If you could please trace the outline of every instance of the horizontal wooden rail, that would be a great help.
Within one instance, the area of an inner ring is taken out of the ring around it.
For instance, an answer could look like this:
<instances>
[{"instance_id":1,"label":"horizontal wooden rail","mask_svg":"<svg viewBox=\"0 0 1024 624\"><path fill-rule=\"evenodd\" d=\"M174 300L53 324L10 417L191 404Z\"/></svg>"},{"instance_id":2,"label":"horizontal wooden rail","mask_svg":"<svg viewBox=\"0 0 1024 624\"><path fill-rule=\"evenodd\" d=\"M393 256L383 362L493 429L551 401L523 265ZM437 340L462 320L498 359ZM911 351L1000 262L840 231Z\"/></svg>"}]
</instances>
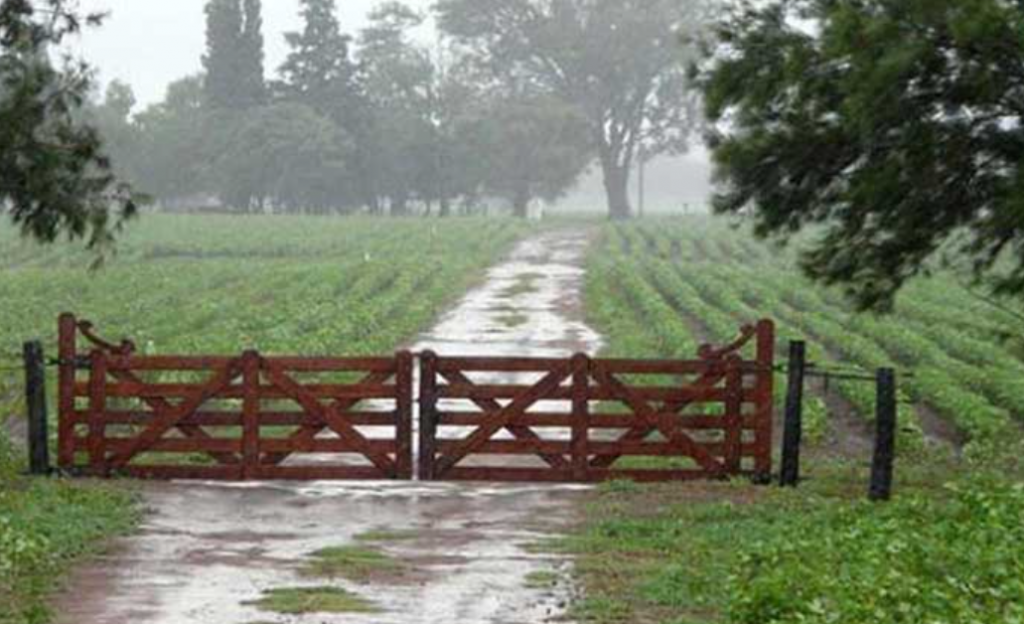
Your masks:
<instances>
[{"instance_id":1,"label":"horizontal wooden rail","mask_svg":"<svg viewBox=\"0 0 1024 624\"><path fill-rule=\"evenodd\" d=\"M482 455L524 455L557 454L567 455L572 453L572 445L570 440L563 441L541 440L491 440L477 448L475 454ZM593 456L624 455L647 457L687 457L669 443L632 442L588 442L588 453ZM705 442L700 445L713 456L725 456L726 444L718 442ZM444 453L456 448L459 440L437 440L437 450ZM753 457L757 448L752 444L742 444L741 455L745 457Z\"/></svg>"},{"instance_id":2,"label":"horizontal wooden rail","mask_svg":"<svg viewBox=\"0 0 1024 624\"><path fill-rule=\"evenodd\" d=\"M122 382L105 384L103 391L108 398L182 398L192 396L200 385L192 383L151 383ZM398 387L394 385L378 384L356 385L334 384L311 384L303 386L304 390L318 398L371 400L376 399L395 399L398 394ZM260 400L289 399L290 394L272 385L263 384L257 387L256 391ZM211 400L224 399L241 399L245 397L246 386L242 384L233 384L217 392ZM74 388L75 397L89 397L93 389L88 382L77 382Z\"/></svg>"},{"instance_id":3,"label":"horizontal wooden rail","mask_svg":"<svg viewBox=\"0 0 1024 624\"><path fill-rule=\"evenodd\" d=\"M109 371L126 370L153 372L171 372L178 371L191 372L212 370L222 368L238 358L218 356L136 356L112 356L107 359L107 366ZM264 357L264 361L290 372L303 373L395 372L395 360L388 358L337 358L315 357L308 358L292 357Z\"/></svg>"},{"instance_id":4,"label":"horizontal wooden rail","mask_svg":"<svg viewBox=\"0 0 1024 624\"><path fill-rule=\"evenodd\" d=\"M243 415L239 412L219 411L197 411L180 420L178 424L205 427L235 427L242 426ZM285 411L270 411L262 410L257 413L260 426L298 426L316 424L320 420L303 412ZM393 410L388 412L354 411L341 411L338 415L357 426L392 427L397 426L397 413ZM151 423L155 416L154 412L134 411L108 411L104 412L103 419L108 425L145 425ZM72 420L73 424L88 424L89 412L75 411Z\"/></svg>"},{"instance_id":5,"label":"horizontal wooden rail","mask_svg":"<svg viewBox=\"0 0 1024 624\"><path fill-rule=\"evenodd\" d=\"M516 415L508 420L510 424L531 427L562 428L573 428L573 424L571 414L561 413L529 413ZM656 413L654 418L665 419L672 423L680 423L688 430L721 430L728 426L724 416L698 415L681 415L673 413ZM608 429L628 429L642 423L634 414L594 414L588 416L585 426L589 430ZM438 412L438 424L442 426L476 426L488 415L483 412ZM744 430L754 430L759 424L753 417L745 417L739 423Z\"/></svg>"},{"instance_id":6,"label":"horizontal wooden rail","mask_svg":"<svg viewBox=\"0 0 1024 624\"><path fill-rule=\"evenodd\" d=\"M280 438L262 438L259 442L260 451L269 453L290 452L314 454L359 454L367 447L379 453L393 453L397 451L397 442L393 440L368 440L363 448L358 448L347 440L320 438L299 443ZM222 438L208 437L203 439L187 438L163 438L152 444L146 451L156 453L194 453L221 452L242 453L244 441L240 438ZM109 438L103 438L102 443L108 452L121 452L130 447L134 438ZM89 442L88 438L77 437L75 441L76 451L87 451Z\"/></svg>"},{"instance_id":7,"label":"horizontal wooden rail","mask_svg":"<svg viewBox=\"0 0 1024 624\"><path fill-rule=\"evenodd\" d=\"M704 404L715 403L724 403L728 397L724 388L675 388L659 386L630 386L630 395L642 400L665 402L674 401ZM512 399L528 391L532 387L527 385L471 384L449 384L438 387L438 399L470 399L493 400ZM623 398L621 394L612 389L601 387L592 387L587 389L584 398L589 401L619 401ZM545 394L541 401L571 401L573 397L573 387L563 386L553 391ZM754 403L758 396L751 390L742 390L740 397L744 403Z\"/></svg>"}]
</instances>

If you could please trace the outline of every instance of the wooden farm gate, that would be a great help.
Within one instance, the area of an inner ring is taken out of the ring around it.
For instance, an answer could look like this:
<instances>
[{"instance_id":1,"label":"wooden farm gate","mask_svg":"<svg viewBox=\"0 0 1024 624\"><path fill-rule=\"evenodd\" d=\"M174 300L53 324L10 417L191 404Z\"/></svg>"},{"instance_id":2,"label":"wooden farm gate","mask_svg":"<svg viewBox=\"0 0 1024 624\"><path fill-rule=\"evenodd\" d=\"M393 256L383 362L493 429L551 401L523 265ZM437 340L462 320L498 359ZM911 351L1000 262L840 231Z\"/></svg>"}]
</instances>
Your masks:
<instances>
[{"instance_id":1,"label":"wooden farm gate","mask_svg":"<svg viewBox=\"0 0 1024 624\"><path fill-rule=\"evenodd\" d=\"M95 335L90 324L65 314L60 320L59 417L59 466L66 471L96 476L124 475L138 478L229 479L408 479L412 477L412 355L404 352L389 358L307 358L265 357L251 350L238 357L139 356L130 340L114 346ZM83 337L91 350L82 354L77 346ZM368 430L383 431L384 435L370 436Z\"/></svg>"},{"instance_id":2,"label":"wooden farm gate","mask_svg":"<svg viewBox=\"0 0 1024 624\"><path fill-rule=\"evenodd\" d=\"M619 479L654 481L723 477L745 474L766 478L772 469L774 326L769 320L743 329L741 337L725 348L703 347L696 361L609 360L579 355L569 359L440 357L430 352L422 356L419 472L422 479L585 482ZM752 357L744 360L743 353L752 349Z\"/></svg>"},{"instance_id":3,"label":"wooden farm gate","mask_svg":"<svg viewBox=\"0 0 1024 624\"><path fill-rule=\"evenodd\" d=\"M252 350L236 357L139 355L130 340L115 345L97 337L89 323L64 314L59 323L59 466L67 472L96 476L122 475L141 478L253 480L292 479L413 479L414 356L407 352L384 358L266 357ZM619 478L652 481L752 475L765 478L772 470L774 327L770 320L744 328L738 340L723 348L704 346L695 360L616 360L577 355L571 358L501 358L420 356L419 477L424 480L471 480L591 482Z\"/></svg>"}]
</instances>

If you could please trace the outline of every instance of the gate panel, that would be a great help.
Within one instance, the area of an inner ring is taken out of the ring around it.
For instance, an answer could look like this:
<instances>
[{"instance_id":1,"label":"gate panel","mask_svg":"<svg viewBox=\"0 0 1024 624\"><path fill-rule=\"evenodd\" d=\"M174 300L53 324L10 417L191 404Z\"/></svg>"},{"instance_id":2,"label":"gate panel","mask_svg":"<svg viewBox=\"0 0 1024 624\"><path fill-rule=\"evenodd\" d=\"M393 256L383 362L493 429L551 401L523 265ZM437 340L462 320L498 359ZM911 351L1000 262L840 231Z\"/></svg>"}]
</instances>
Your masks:
<instances>
[{"instance_id":1,"label":"gate panel","mask_svg":"<svg viewBox=\"0 0 1024 624\"><path fill-rule=\"evenodd\" d=\"M130 341L116 346L94 337L88 324L66 317L61 321L60 466L66 470L99 476L122 475L142 478L259 479L407 479L412 477L412 356L406 352L391 358L272 358L250 351L239 357L170 357L136 356ZM79 334L97 347L84 359L75 351Z\"/></svg>"},{"instance_id":2,"label":"gate panel","mask_svg":"<svg viewBox=\"0 0 1024 624\"><path fill-rule=\"evenodd\" d=\"M586 367L586 356L575 360L524 358L441 358L430 352L423 355L421 410L421 479L550 481L555 480L571 480L573 465L569 458L572 453L570 440L566 435L544 438L528 423L546 410L556 416L548 425L562 430L573 425L558 411L572 400L571 390L566 387L579 368ZM447 435L454 428L463 432L462 436ZM498 461L479 461L481 457L497 457ZM473 411L457 410L460 406L468 405Z\"/></svg>"},{"instance_id":3,"label":"gate panel","mask_svg":"<svg viewBox=\"0 0 1024 624\"><path fill-rule=\"evenodd\" d=\"M705 347L694 361L666 361L594 359L581 354L569 359L517 358L458 358L424 354L421 376L421 441L420 474L422 479L591 482L618 479L657 481L769 474L771 470L772 396L774 329L770 321L746 328L735 342L721 349ZM753 346L755 355L745 361L741 352Z\"/></svg>"}]
</instances>

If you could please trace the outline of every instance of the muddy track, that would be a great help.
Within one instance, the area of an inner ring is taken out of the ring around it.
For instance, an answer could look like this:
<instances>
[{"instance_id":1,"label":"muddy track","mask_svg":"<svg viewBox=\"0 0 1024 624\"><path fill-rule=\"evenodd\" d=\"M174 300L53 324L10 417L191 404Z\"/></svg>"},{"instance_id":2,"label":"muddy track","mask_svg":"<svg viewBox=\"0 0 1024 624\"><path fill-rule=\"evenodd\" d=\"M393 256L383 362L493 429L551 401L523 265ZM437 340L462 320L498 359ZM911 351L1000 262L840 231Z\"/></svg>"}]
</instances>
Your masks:
<instances>
[{"instance_id":1,"label":"muddy track","mask_svg":"<svg viewBox=\"0 0 1024 624\"><path fill-rule=\"evenodd\" d=\"M250 622L292 624L344 622L358 624L534 624L563 618L570 591L564 582L544 588L531 587L528 577L535 572L566 574L569 562L555 555L539 553L529 546L562 529L571 519L581 487L361 482L357 483L147 484L139 488L149 512L138 535L117 542L108 554L75 572L57 602L58 622L65 624L244 624ZM590 239L586 233L563 231L543 233L520 244L505 262L491 269L482 285L471 292L415 344L415 350L432 350L445 354L562 356L577 352L597 353L601 340L582 320L583 257ZM310 554L322 548L354 544L356 537L373 531L406 535L405 539L379 542L379 548L403 564L405 574L362 582L311 579L299 573ZM328 585L344 588L372 602L381 612L283 615L260 611L246 603L260 598L267 590Z\"/></svg>"}]
</instances>

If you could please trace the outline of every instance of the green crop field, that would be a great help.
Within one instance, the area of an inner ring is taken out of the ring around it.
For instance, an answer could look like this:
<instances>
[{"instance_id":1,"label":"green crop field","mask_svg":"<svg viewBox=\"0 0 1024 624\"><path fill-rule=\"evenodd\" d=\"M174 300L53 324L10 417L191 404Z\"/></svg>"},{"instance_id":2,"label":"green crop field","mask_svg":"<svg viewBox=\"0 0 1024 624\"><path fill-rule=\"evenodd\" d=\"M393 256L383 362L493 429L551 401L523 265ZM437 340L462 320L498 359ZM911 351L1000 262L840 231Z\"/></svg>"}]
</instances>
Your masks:
<instances>
[{"instance_id":1,"label":"green crop field","mask_svg":"<svg viewBox=\"0 0 1024 624\"><path fill-rule=\"evenodd\" d=\"M789 339L807 339L810 359L816 363L855 367L867 371L890 365L908 373L902 381L901 430L905 447L927 439L952 443L994 441L1006 436L1019 437L1024 419L1024 356L1017 343L1002 338L1018 321L1012 315L980 300L948 274L915 281L903 294L893 315L854 314L841 292L813 285L801 276L792 253L758 242L745 230L720 219L697 217L607 227L592 251L588 269L588 309L592 321L607 338L611 355L692 357L701 342L725 342L735 335L740 324L761 318L775 319L779 329L778 353L784 357ZM811 436L825 436L829 413L871 421L874 407L874 388L861 382L834 382L828 395L817 391L808 403Z\"/></svg>"}]
</instances>

